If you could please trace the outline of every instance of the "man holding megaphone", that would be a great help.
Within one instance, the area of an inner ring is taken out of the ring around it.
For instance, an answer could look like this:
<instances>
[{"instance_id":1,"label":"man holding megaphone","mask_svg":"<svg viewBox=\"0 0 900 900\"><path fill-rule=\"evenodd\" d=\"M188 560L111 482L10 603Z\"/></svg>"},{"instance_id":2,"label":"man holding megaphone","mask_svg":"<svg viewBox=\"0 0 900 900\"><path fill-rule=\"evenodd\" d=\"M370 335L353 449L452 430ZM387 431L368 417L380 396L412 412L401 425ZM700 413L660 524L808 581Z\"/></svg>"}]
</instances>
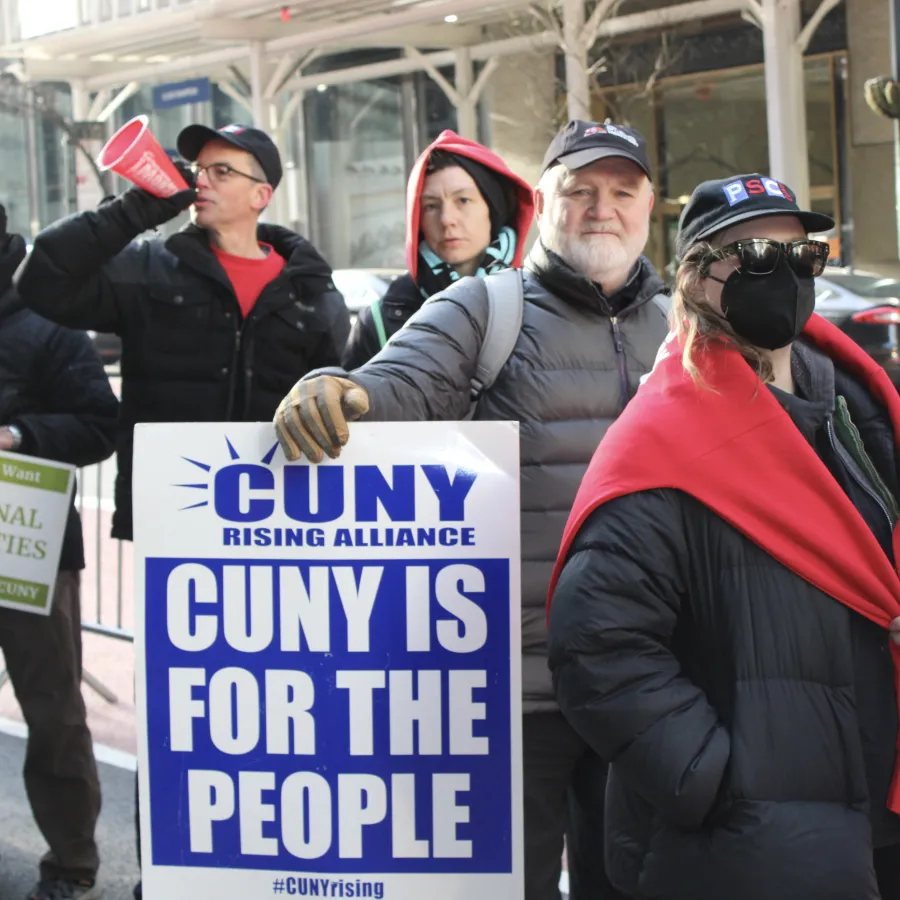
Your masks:
<instances>
[{"instance_id":1,"label":"man holding megaphone","mask_svg":"<svg viewBox=\"0 0 900 900\"><path fill-rule=\"evenodd\" d=\"M69 327L116 333L121 337L122 398L118 427L113 537L132 539L132 471L133 427L137 422L206 421L268 421L295 382L311 369L338 364L350 330L348 311L332 280L332 270L310 242L291 230L258 222L283 177L279 151L266 133L251 127L231 125L218 130L191 124L178 135L177 149L190 166L176 168L149 133L145 116L125 124L103 149L98 163L134 182L135 186L96 209L63 219L38 234L17 286L26 303L45 317ZM177 217L190 207L191 224L164 241L158 238L135 242L140 235Z\"/></svg>"},{"instance_id":2,"label":"man holding megaphone","mask_svg":"<svg viewBox=\"0 0 900 900\"><path fill-rule=\"evenodd\" d=\"M349 332L349 313L332 280L330 267L308 240L287 229L258 222L282 179L282 164L275 144L264 131L234 124L217 131L202 125L190 125L179 134L176 147L190 168L176 170L147 130L147 119L128 122L105 147L99 163L133 180L136 186L96 210L79 213L53 224L39 234L17 285L27 305L47 318L71 327L121 335L122 404L117 439L118 466L113 536L132 538L131 472L134 423L167 421L270 421L282 397L309 369L338 364ZM158 238L136 242L138 236L171 220L190 207L191 224L164 241Z\"/></svg>"}]
</instances>

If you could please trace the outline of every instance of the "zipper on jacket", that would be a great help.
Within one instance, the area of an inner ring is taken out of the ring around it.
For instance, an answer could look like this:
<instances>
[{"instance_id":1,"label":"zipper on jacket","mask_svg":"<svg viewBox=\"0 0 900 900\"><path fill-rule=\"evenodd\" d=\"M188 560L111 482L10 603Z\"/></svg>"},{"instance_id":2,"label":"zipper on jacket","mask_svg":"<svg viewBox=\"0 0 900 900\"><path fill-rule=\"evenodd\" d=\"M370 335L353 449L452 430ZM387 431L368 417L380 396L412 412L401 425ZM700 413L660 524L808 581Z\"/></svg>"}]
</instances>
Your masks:
<instances>
[{"instance_id":1,"label":"zipper on jacket","mask_svg":"<svg viewBox=\"0 0 900 900\"><path fill-rule=\"evenodd\" d=\"M627 371L627 364L624 345L618 323L618 317L614 315L610 317L610 319L615 348L620 379L620 396L623 411L630 399L630 388Z\"/></svg>"},{"instance_id":2,"label":"zipper on jacket","mask_svg":"<svg viewBox=\"0 0 900 900\"><path fill-rule=\"evenodd\" d=\"M231 421L233 417L233 412L235 400L237 370L240 359L240 355L242 335L242 326L239 321L235 329L232 360L228 377L228 389L226 415L225 414L226 421Z\"/></svg>"},{"instance_id":3,"label":"zipper on jacket","mask_svg":"<svg viewBox=\"0 0 900 900\"><path fill-rule=\"evenodd\" d=\"M837 457L844 465L853 479L878 506L884 515L888 523L890 533L892 534L896 524L893 520L885 504L875 490L869 484L866 478L859 473L857 465L850 455L836 437L831 414L826 417L826 429L831 446Z\"/></svg>"},{"instance_id":4,"label":"zipper on jacket","mask_svg":"<svg viewBox=\"0 0 900 900\"><path fill-rule=\"evenodd\" d=\"M253 375L253 350L255 345L253 341L249 341L245 346L243 360L242 358L243 365L242 369L244 378L243 405L241 412L241 421L248 421L251 402L251 394ZM250 315L244 322L239 333L239 343L245 330L250 324L253 313L252 309Z\"/></svg>"}]
</instances>

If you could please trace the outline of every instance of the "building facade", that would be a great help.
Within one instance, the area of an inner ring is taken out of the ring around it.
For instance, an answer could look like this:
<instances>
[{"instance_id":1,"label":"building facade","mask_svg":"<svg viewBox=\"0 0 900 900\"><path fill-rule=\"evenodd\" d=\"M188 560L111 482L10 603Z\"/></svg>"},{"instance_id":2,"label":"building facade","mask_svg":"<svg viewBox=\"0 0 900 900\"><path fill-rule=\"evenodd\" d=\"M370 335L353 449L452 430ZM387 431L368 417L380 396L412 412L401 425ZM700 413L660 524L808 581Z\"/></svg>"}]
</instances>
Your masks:
<instances>
[{"instance_id":1,"label":"building facade","mask_svg":"<svg viewBox=\"0 0 900 900\"><path fill-rule=\"evenodd\" d=\"M458 128L458 112L446 89L458 87L453 65L438 68L439 79L422 70L335 83L326 76L336 70L370 68L402 58L402 49L370 45L318 56L304 69L301 99L284 94L271 107L285 161L286 176L269 216L308 235L336 268L403 267L404 261L406 177L418 153L445 128ZM594 72L590 114L635 126L647 136L658 195L648 253L661 270L670 265L677 220L687 196L699 181L736 173L769 171L763 33L745 16L730 11L722 15L598 41L589 60ZM899 276L894 188L894 127L869 109L862 96L865 79L890 72L888 0L845 0L825 15L804 52L803 67L811 205L834 216L837 226L831 238L836 261ZM61 121L71 120L73 102L67 82L40 83L41 103L0 103L0 196L7 207L11 227L28 234L79 206L74 151ZM512 168L535 184L546 145L566 116L565 72L559 47L547 46L494 60L476 109L477 136L506 159ZM203 102L157 108L152 83L141 83L105 122L108 133L135 115L149 114L155 135L170 150L181 126L197 121L215 125L252 120L250 95L213 82ZM536 28L522 12L481 29L486 40ZM804 22L814 16L817 4L812 0L801 7Z\"/></svg>"}]
</instances>

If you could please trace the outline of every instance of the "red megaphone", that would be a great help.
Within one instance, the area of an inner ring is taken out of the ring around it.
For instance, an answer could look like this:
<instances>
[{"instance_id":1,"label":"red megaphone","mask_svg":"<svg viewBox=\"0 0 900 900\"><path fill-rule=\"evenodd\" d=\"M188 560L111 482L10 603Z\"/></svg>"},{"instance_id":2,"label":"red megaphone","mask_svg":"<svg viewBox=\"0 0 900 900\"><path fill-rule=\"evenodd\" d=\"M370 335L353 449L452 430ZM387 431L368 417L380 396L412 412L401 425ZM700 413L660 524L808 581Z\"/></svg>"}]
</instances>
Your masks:
<instances>
[{"instance_id":1,"label":"red megaphone","mask_svg":"<svg viewBox=\"0 0 900 900\"><path fill-rule=\"evenodd\" d=\"M127 122L110 138L101 151L97 161L101 171L111 170L136 185L159 197L167 197L186 189L188 185L178 171L167 154L149 131L148 116L141 115Z\"/></svg>"}]
</instances>

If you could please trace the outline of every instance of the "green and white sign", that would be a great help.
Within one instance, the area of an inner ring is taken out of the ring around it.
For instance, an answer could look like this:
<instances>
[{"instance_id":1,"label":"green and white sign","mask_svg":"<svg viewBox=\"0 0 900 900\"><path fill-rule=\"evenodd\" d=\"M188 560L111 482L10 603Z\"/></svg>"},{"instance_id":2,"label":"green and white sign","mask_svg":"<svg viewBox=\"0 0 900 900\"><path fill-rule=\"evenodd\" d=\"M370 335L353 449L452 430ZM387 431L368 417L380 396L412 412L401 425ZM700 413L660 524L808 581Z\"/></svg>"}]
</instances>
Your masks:
<instances>
[{"instance_id":1,"label":"green and white sign","mask_svg":"<svg viewBox=\"0 0 900 900\"><path fill-rule=\"evenodd\" d=\"M0 606L47 615L50 611L75 477L75 468L67 464L0 451Z\"/></svg>"}]
</instances>

